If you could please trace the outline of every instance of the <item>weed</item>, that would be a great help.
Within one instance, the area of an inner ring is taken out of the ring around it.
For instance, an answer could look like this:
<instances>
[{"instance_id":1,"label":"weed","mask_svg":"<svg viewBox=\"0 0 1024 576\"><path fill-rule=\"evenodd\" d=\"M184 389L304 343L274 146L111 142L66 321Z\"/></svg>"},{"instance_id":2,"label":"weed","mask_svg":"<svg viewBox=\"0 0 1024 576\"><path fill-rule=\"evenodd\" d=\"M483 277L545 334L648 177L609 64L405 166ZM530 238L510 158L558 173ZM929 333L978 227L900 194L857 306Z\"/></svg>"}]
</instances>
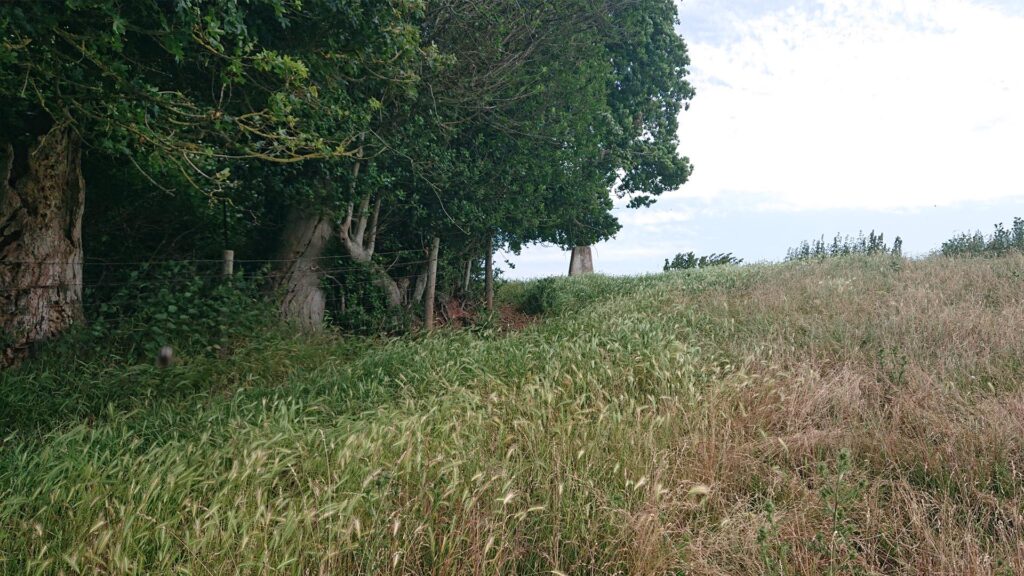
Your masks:
<instances>
[{"instance_id":1,"label":"weed","mask_svg":"<svg viewBox=\"0 0 1024 576\"><path fill-rule=\"evenodd\" d=\"M775 515L776 511L774 501L768 500L765 505L764 512L764 524L758 528L756 540L760 557L763 564L764 574L771 576L783 576L790 573L789 561L790 553L790 544L781 537L780 529L776 521Z\"/></svg>"},{"instance_id":2,"label":"weed","mask_svg":"<svg viewBox=\"0 0 1024 576\"><path fill-rule=\"evenodd\" d=\"M81 351L151 359L161 347L170 345L186 354L218 352L234 339L266 328L271 317L271 306L262 299L259 288L262 283L261 274L239 275L226 279L199 274L192 264L175 262L160 266L145 266L130 271L113 283L113 290L88 295L87 301L96 303L87 310L88 327L57 345L50 353L66 356L76 355Z\"/></svg>"},{"instance_id":3,"label":"weed","mask_svg":"<svg viewBox=\"0 0 1024 576\"><path fill-rule=\"evenodd\" d=\"M822 483L819 493L827 519L828 533L819 532L815 535L814 544L818 551L827 557L828 565L827 574L859 574L865 572L858 562L859 552L855 541L860 535L857 524L851 517L851 509L862 496L866 485L863 481L851 482L852 461L849 450L843 449L838 454L833 465L826 462L819 463L817 476Z\"/></svg>"}]
</instances>

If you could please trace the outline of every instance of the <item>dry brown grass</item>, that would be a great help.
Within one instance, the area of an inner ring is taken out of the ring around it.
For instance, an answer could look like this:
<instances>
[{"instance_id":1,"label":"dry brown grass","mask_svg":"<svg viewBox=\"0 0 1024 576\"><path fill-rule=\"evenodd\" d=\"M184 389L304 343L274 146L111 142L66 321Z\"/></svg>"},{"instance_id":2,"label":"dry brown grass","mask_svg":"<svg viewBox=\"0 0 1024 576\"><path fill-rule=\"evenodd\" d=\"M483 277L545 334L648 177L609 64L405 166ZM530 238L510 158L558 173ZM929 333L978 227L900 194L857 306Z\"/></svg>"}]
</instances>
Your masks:
<instances>
[{"instance_id":1,"label":"dry brown grass","mask_svg":"<svg viewBox=\"0 0 1024 576\"><path fill-rule=\"evenodd\" d=\"M703 525L681 516L680 527L691 539L686 565L693 574L1024 574L1024 395L1021 390L1024 356L1024 257L996 260L894 262L887 260L854 260L773 268L743 288L717 291L675 301L674 306L694 307L709 345L738 367L719 387L710 389L690 430L680 438L667 473L697 476L714 488ZM838 482L850 499L842 506L843 519L836 528L825 486ZM834 465L843 449L849 452L850 468L839 477Z\"/></svg>"}]
</instances>

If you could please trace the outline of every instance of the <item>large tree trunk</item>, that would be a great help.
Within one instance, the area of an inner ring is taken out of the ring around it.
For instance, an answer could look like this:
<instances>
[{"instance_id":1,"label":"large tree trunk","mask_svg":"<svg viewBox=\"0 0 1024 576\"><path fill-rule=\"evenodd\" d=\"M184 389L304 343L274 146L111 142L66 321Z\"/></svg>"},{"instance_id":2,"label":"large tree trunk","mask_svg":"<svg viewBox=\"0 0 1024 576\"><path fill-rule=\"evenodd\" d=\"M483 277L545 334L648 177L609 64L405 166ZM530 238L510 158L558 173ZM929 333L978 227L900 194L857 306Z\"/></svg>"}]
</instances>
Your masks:
<instances>
[{"instance_id":1,"label":"large tree trunk","mask_svg":"<svg viewBox=\"0 0 1024 576\"><path fill-rule=\"evenodd\" d=\"M65 331L82 317L82 247L81 230L85 191L81 168L81 146L77 137L66 127L55 127L29 145L5 145L1 151L3 157L0 163L0 261L0 340L0 366L10 365L24 355L33 344L45 341Z\"/></svg>"},{"instance_id":2,"label":"large tree trunk","mask_svg":"<svg viewBox=\"0 0 1024 576\"><path fill-rule=\"evenodd\" d=\"M290 213L282 237L281 250L274 283L282 293L280 309L282 318L307 331L317 331L322 329L325 315L326 299L321 283L322 278L321 257L332 232L332 225L327 218L314 214L309 214L293 208Z\"/></svg>"},{"instance_id":3,"label":"large tree trunk","mask_svg":"<svg viewBox=\"0 0 1024 576\"><path fill-rule=\"evenodd\" d=\"M592 250L591 246L576 246L572 251L570 263L569 276L576 276L594 273L593 265Z\"/></svg>"}]
</instances>

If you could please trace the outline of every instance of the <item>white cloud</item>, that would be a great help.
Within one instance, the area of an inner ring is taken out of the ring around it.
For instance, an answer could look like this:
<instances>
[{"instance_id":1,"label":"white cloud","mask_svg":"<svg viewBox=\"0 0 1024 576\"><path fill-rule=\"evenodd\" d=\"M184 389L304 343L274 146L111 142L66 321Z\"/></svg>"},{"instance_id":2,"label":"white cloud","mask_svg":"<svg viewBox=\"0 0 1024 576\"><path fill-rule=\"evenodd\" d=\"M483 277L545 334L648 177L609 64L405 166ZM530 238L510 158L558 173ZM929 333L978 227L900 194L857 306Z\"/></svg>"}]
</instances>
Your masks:
<instances>
[{"instance_id":1,"label":"white cloud","mask_svg":"<svg viewBox=\"0 0 1024 576\"><path fill-rule=\"evenodd\" d=\"M617 216L621 224L625 227L646 227L653 228L668 224L675 224L689 221L693 219L694 215L692 211L671 209L663 210L627 209L617 213Z\"/></svg>"},{"instance_id":2,"label":"white cloud","mask_svg":"<svg viewBox=\"0 0 1024 576\"><path fill-rule=\"evenodd\" d=\"M681 152L692 157L697 171L681 195L709 198L738 191L760 194L764 205L795 209L852 208L893 209L1024 195L1024 180L1019 169L1024 146L1024 76L1019 73L1019 55L1024 53L1024 18L961 0L913 0L891 1L826 0L806 7L779 10L751 20L732 19L735 31L725 43L691 42L693 81L699 91L692 108L681 116Z\"/></svg>"},{"instance_id":3,"label":"white cloud","mask_svg":"<svg viewBox=\"0 0 1024 576\"><path fill-rule=\"evenodd\" d=\"M651 260L652 259L656 261L664 256L671 247L660 243L653 244L626 246L600 245L594 247L594 254L595 266L601 262L631 262L637 259Z\"/></svg>"},{"instance_id":4,"label":"white cloud","mask_svg":"<svg viewBox=\"0 0 1024 576\"><path fill-rule=\"evenodd\" d=\"M802 239L883 226L888 234L909 234L907 246L924 253L955 231L983 227L1018 214L1024 194L1024 79L1019 61L1024 51L1024 13L1019 0L1006 0L1002 8L988 0L682 0L682 33L689 41L697 97L680 119L680 152L693 160L697 171L681 190L666 195L652 208L637 211L622 209L627 200L616 201L616 214L625 227L615 240L598 246L594 262L600 272L627 273L659 270L663 259L691 249L700 253L731 251L749 260L784 257L785 249ZM517 261L516 277L566 273L569 254L543 246L529 249Z\"/></svg>"}]
</instances>

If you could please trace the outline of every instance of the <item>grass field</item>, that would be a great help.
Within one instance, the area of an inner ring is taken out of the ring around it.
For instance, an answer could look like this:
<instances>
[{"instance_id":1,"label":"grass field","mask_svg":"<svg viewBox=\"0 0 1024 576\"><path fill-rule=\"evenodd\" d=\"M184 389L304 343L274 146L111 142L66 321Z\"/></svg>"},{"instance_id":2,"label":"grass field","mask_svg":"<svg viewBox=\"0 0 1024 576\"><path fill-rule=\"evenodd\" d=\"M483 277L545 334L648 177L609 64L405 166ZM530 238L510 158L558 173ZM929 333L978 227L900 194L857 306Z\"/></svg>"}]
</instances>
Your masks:
<instances>
[{"instance_id":1,"label":"grass field","mask_svg":"<svg viewBox=\"0 0 1024 576\"><path fill-rule=\"evenodd\" d=\"M4 574L951 574L1024 574L1024 256L968 260L865 258L689 271L629 279L594 277L506 287L501 297L512 304L543 292L544 320L515 333L469 330L387 341L261 335L224 360L187 358L167 372L144 366L39 363L0 375L0 571Z\"/></svg>"}]
</instances>

